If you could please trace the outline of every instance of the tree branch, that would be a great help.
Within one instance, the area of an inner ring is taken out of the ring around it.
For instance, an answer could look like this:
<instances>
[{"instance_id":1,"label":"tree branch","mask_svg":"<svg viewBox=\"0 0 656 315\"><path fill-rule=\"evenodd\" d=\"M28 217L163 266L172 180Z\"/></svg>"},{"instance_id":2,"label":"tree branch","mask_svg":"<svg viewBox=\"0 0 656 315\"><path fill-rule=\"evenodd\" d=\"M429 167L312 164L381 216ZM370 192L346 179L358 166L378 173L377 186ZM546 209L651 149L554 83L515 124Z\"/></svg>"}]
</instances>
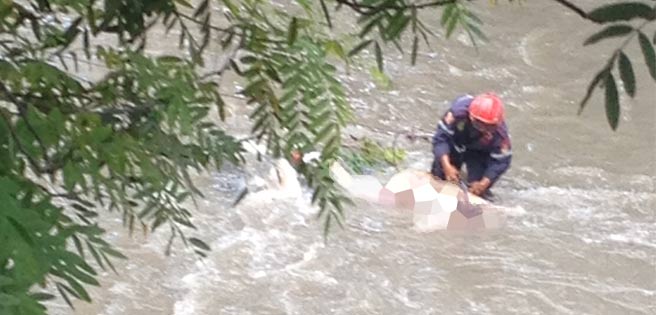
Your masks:
<instances>
[{"instance_id":1,"label":"tree branch","mask_svg":"<svg viewBox=\"0 0 656 315\"><path fill-rule=\"evenodd\" d=\"M402 10L419 9L430 7L442 6L455 3L459 0L437 0L423 3L415 4L407 4L399 5L395 3L384 3L379 5L375 5L359 3L355 0L350 1L348 0L336 0L337 3L348 6L358 13L365 15L371 15L379 12L386 9Z\"/></svg>"},{"instance_id":2,"label":"tree branch","mask_svg":"<svg viewBox=\"0 0 656 315\"><path fill-rule=\"evenodd\" d=\"M18 149L25 157L34 170L39 174L43 174L45 173L43 169L39 164L27 151L23 146L18 136L12 127L11 119L6 116L4 112L0 111L0 115L6 123L12 137Z\"/></svg>"},{"instance_id":3,"label":"tree branch","mask_svg":"<svg viewBox=\"0 0 656 315\"><path fill-rule=\"evenodd\" d=\"M211 24L209 24L208 27L213 30L229 34L239 35L243 35L233 31L231 27L229 28L221 28ZM201 21L184 13L180 12L176 12L175 15L179 18L181 17L195 23L199 25L203 25L203 21Z\"/></svg>"},{"instance_id":4,"label":"tree branch","mask_svg":"<svg viewBox=\"0 0 656 315\"><path fill-rule=\"evenodd\" d=\"M47 148L39 135L30 123L27 114L28 106L23 102L17 99L12 93L4 84L0 83L0 89L5 96L15 104L18 108L19 114L25 122L27 129L32 133L43 152L43 157L46 164L49 164L49 157L47 152ZM9 128L13 130L11 127L10 121L7 121ZM48 170L38 167L38 170L46 171Z\"/></svg>"},{"instance_id":5,"label":"tree branch","mask_svg":"<svg viewBox=\"0 0 656 315\"><path fill-rule=\"evenodd\" d=\"M237 28L234 25L227 28L221 28L211 24L208 24L208 28L217 31L227 34L232 34L244 38L248 36L242 26L242 32L238 32L233 29ZM288 42L284 40L275 40L264 37L251 36L253 37L251 38L264 42L278 44L285 44ZM183 18L192 22L199 25L203 25L203 22L190 16L180 12L177 13L178 18Z\"/></svg>"},{"instance_id":6,"label":"tree branch","mask_svg":"<svg viewBox=\"0 0 656 315\"><path fill-rule=\"evenodd\" d=\"M582 9L578 7L572 3L566 0L553 0L556 2L564 6L573 11L581 17L588 20L598 23L598 22L593 20L589 18L588 14Z\"/></svg>"},{"instance_id":7,"label":"tree branch","mask_svg":"<svg viewBox=\"0 0 656 315\"><path fill-rule=\"evenodd\" d=\"M238 46L237 48L232 50L232 52L228 54L225 59L225 62L215 70L206 73L201 75L200 78L203 80L215 75L219 76L220 77L224 72L226 70L230 67L230 61L234 58L241 47Z\"/></svg>"}]
</instances>

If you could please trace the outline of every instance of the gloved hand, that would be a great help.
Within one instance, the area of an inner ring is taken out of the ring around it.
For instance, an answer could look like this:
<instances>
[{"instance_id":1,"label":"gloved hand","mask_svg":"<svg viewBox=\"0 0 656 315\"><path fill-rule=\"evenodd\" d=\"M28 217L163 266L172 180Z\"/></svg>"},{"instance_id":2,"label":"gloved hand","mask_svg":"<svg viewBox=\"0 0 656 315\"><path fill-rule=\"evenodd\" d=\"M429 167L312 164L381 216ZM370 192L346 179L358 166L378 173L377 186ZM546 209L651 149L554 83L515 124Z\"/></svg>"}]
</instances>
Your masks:
<instances>
[{"instance_id":1,"label":"gloved hand","mask_svg":"<svg viewBox=\"0 0 656 315\"><path fill-rule=\"evenodd\" d=\"M485 177L480 180L475 182L470 183L469 190L469 192L478 196L481 196L487 189L490 185L491 181L487 178Z\"/></svg>"}]
</instances>

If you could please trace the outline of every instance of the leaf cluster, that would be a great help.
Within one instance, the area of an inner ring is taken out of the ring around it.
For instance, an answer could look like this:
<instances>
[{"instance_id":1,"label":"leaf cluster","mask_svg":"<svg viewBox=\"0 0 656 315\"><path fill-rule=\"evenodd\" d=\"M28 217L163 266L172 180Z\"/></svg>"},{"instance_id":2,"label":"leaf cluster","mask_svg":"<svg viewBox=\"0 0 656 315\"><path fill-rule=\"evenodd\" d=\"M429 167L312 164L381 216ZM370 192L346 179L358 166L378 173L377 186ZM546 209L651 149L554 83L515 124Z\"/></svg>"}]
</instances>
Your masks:
<instances>
[{"instance_id":1,"label":"leaf cluster","mask_svg":"<svg viewBox=\"0 0 656 315\"><path fill-rule=\"evenodd\" d=\"M202 196L191 180L190 172L219 167L227 162L241 163L242 144L208 119L211 111L224 112L224 104L214 81L203 78L197 71L199 61L173 56L151 56L144 53L145 32L154 19L175 13L178 3L174 1L151 1L141 2L105 1L104 6L91 1L67 1L1 2L0 81L0 205L0 314L41 314L46 311L41 302L52 295L35 291L35 285L55 290L72 306L71 298L91 301L85 285L98 285L96 268L113 268L112 258L125 258L103 239L99 209L119 212L130 231L140 228L147 234L167 225L172 239L179 239L203 256L209 248L204 242L184 234L194 229L187 200L195 196ZM98 80L90 81L77 75L78 63L101 63L105 74ZM102 36L117 36L120 46L104 44ZM78 57L75 45L81 46L84 54Z\"/></svg>"},{"instance_id":2,"label":"leaf cluster","mask_svg":"<svg viewBox=\"0 0 656 315\"><path fill-rule=\"evenodd\" d=\"M71 298L91 301L85 286L98 284L96 268L114 269L112 259L125 257L104 240L100 211L108 210L120 215L129 231L140 229L147 234L166 226L170 236L167 252L177 239L202 257L211 248L198 238L186 235L195 230L189 205L203 194L192 182L192 173L218 168L226 163L243 164L242 143L223 128L227 107L218 85L228 71L238 76L245 86L237 93L248 101L253 137L265 143L270 155L286 157L294 150L321 152L321 160L300 170L314 190L312 201L317 204L326 235L334 224L343 225L345 205L350 202L330 177L329 167L334 160L343 156L342 129L355 119L334 57L348 66L366 49L372 49L377 66L374 75L384 79L384 50L391 44L404 54L404 38L410 39L411 63L415 64L422 39L427 48L430 36L437 37L422 16L438 16L448 39L460 28L467 33L473 43L486 38L481 31L482 21L471 11L469 0L412 1L406 0L295 0L287 11L265 0L203 0L194 5L185 0L156 0L138 1L116 0L39 0L31 1L0 1L0 203L0 314L44 314L42 301L51 297L55 290L72 306ZM621 36L625 41L591 83L581 109L598 86L605 87L608 118L613 130L618 125L619 99L614 71L618 71L626 93L632 97L637 91L632 61L623 48L636 37L651 76L656 79L655 35L649 38L645 26L654 22L654 7L643 2L624 2L601 7L586 14L566 1L559 0L588 20L606 27L586 41L586 45ZM385 149L369 141L352 161L398 163L404 156L404 151ZM178 34L178 51L154 54L145 50L152 31L159 29ZM345 7L357 16L357 28L338 33L333 16ZM209 49L215 50L227 60L222 66L202 74ZM86 79L79 69L86 64L102 69L99 79Z\"/></svg>"},{"instance_id":3,"label":"leaf cluster","mask_svg":"<svg viewBox=\"0 0 656 315\"><path fill-rule=\"evenodd\" d=\"M630 58L624 51L628 44L636 38L644 59L645 64L650 75L656 82L656 53L654 47L656 43L656 31L652 36L652 40L644 31L646 26L656 21L656 5L650 6L642 2L623 2L607 5L597 8L587 13L587 18L605 27L585 40L584 45L591 45L601 41L616 38L624 38L623 44L613 52L603 68L598 72L590 83L583 99L580 104L579 114L581 113L596 88L603 88L605 92L605 106L608 123L613 130L618 128L620 114L620 99L616 79L614 72L618 72L626 94L633 98L636 92L636 80L632 62ZM640 23L637 27L628 22L637 19Z\"/></svg>"}]
</instances>

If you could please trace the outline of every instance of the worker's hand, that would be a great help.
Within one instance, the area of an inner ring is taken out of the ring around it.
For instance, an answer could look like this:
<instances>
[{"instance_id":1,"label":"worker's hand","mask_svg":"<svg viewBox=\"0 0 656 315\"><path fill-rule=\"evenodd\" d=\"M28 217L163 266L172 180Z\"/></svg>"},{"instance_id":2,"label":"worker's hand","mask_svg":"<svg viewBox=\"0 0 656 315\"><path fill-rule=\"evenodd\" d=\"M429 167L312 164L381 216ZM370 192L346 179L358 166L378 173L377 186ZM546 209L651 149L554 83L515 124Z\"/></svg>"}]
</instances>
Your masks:
<instances>
[{"instance_id":1,"label":"worker's hand","mask_svg":"<svg viewBox=\"0 0 656 315\"><path fill-rule=\"evenodd\" d=\"M487 190L490 185L490 181L489 179L484 177L484 178L479 181L474 182L470 183L469 190L469 192L478 196L480 196Z\"/></svg>"},{"instance_id":2,"label":"worker's hand","mask_svg":"<svg viewBox=\"0 0 656 315\"><path fill-rule=\"evenodd\" d=\"M460 175L458 169L457 169L453 166L454 165L448 164L443 167L445 178L447 181L458 182L460 178Z\"/></svg>"}]
</instances>

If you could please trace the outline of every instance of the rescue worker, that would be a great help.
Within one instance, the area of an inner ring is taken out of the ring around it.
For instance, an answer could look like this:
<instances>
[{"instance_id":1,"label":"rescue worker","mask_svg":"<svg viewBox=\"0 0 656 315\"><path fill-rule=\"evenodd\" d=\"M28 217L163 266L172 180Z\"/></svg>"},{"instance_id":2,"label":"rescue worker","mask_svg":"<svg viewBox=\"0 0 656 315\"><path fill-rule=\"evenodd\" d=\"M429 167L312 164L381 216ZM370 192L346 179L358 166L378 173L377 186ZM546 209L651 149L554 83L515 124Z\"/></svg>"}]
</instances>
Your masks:
<instances>
[{"instance_id":1,"label":"rescue worker","mask_svg":"<svg viewBox=\"0 0 656 315\"><path fill-rule=\"evenodd\" d=\"M434 159L432 166L431 173L443 180L459 182L460 178L460 169L464 163L467 169L467 181L469 192L485 198L491 198L489 190L500 177L504 173L509 169L512 157L510 139L504 117L504 106L499 97L492 93L486 93L475 96L467 95L458 97L451 103L451 107L443 116L432 139Z\"/></svg>"}]
</instances>

